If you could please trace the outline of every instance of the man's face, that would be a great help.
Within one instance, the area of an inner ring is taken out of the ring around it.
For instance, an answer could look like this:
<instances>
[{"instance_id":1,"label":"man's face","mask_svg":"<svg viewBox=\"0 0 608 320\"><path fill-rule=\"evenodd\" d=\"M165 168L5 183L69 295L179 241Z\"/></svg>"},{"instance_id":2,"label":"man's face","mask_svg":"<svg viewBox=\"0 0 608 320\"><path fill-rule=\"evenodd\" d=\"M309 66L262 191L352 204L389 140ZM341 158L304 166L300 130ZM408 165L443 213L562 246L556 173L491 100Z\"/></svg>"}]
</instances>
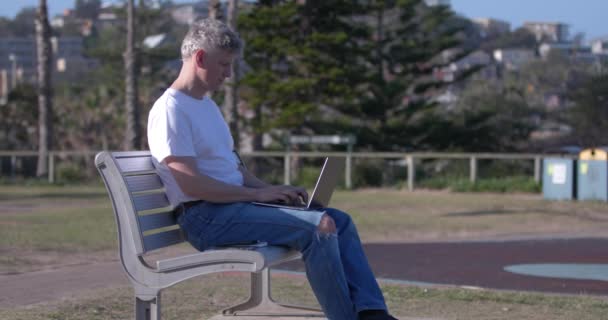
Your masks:
<instances>
[{"instance_id":1,"label":"man's face","mask_svg":"<svg viewBox=\"0 0 608 320\"><path fill-rule=\"evenodd\" d=\"M213 51L205 52L202 57L203 61L202 66L202 80L206 83L207 90L214 91L220 88L225 79L231 77L232 64L236 54L223 50L215 50Z\"/></svg>"}]
</instances>

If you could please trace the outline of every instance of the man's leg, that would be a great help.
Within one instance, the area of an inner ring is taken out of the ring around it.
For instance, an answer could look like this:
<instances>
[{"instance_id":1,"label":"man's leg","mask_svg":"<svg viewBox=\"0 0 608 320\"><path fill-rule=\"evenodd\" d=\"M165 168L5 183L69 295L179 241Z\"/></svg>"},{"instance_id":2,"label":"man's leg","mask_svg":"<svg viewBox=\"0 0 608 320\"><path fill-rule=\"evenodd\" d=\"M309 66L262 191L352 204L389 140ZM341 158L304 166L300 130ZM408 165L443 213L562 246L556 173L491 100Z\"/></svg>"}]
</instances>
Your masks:
<instances>
[{"instance_id":1,"label":"man's leg","mask_svg":"<svg viewBox=\"0 0 608 320\"><path fill-rule=\"evenodd\" d=\"M204 250L208 247L260 241L264 241L272 245L282 245L297 249L302 253L309 282L325 314L332 320L350 320L357 319L342 261L337 235L330 219L321 211L307 211L283 209L253 205L248 203L222 204L203 203L190 208L180 216L179 221L189 240L197 249Z\"/></svg>"},{"instance_id":2,"label":"man's leg","mask_svg":"<svg viewBox=\"0 0 608 320\"><path fill-rule=\"evenodd\" d=\"M364 252L361 243L356 227L349 215L336 209L330 208L326 208L326 213L334 219L337 230L339 247L342 263L353 303L357 312L364 310L385 310L387 309L383 295L374 276Z\"/></svg>"}]
</instances>

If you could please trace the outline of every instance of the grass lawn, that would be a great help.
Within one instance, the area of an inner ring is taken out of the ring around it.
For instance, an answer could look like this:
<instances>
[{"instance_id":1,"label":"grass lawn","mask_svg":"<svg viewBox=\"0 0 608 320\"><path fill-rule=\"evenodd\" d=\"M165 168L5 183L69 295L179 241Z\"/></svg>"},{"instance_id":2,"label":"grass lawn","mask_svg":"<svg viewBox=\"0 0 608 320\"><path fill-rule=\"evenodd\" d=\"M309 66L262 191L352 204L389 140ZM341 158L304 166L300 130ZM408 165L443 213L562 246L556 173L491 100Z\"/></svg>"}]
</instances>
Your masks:
<instances>
[{"instance_id":1,"label":"grass lawn","mask_svg":"<svg viewBox=\"0 0 608 320\"><path fill-rule=\"evenodd\" d=\"M354 192L338 192L332 202L337 207L351 213L357 224L363 240L367 242L407 242L488 239L519 237L565 236L605 236L608 225L608 204L599 202L572 202L543 200L541 195L519 194L468 193L455 193L436 191L421 191L413 192L379 189L381 190L365 190Z\"/></svg>"},{"instance_id":2,"label":"grass lawn","mask_svg":"<svg viewBox=\"0 0 608 320\"><path fill-rule=\"evenodd\" d=\"M608 204L599 202L555 202L543 200L541 196L524 194L456 193L436 191L422 191L412 192L383 189L372 189L352 192L340 191L335 194L332 205L350 213L356 222L363 242L402 242L460 240L505 237L528 237L552 235L581 235L585 236L602 235L608 228ZM109 200L103 187L80 186L64 187L40 186L36 187L0 186L0 250L15 248L22 250L61 251L94 251L112 249L116 244L116 230Z\"/></svg>"},{"instance_id":3,"label":"grass lawn","mask_svg":"<svg viewBox=\"0 0 608 320\"><path fill-rule=\"evenodd\" d=\"M432 319L494 319L561 320L574 319L578 320L605 319L608 312L608 300L590 296L559 296L543 294L485 291L451 288L424 288L396 285L381 285L389 307L396 316ZM207 319L224 308L246 299L246 275L238 274L219 274L191 280L163 291L163 306L162 315L164 319ZM0 319L9 320L31 320L54 319L86 320L133 319L132 290L128 287L97 290L62 301L17 308L0 309ZM280 302L313 306L317 304L307 283L302 277L275 275L273 283L273 297Z\"/></svg>"},{"instance_id":4,"label":"grass lawn","mask_svg":"<svg viewBox=\"0 0 608 320\"><path fill-rule=\"evenodd\" d=\"M423 191L375 190L371 189L352 192L340 191L334 197L331 204L350 213L354 219L364 242L410 242L556 236L605 236L608 229L608 204L597 202L552 202L543 200L541 196L525 194L455 193L436 191ZM85 261L104 261L116 259L116 228L109 200L102 186L0 186L0 275L29 271ZM386 284L383 288L389 304L394 313L401 316L446 319L608 319L608 301L605 297L573 296L469 290L452 288L431 288ZM163 314L167 319L204 319L222 308L245 298L244 275L224 274L199 278L166 290L163 299L165 307ZM128 319L132 317L132 293L129 287L98 290L62 301L24 307L0 309L0 319ZM301 277L279 276L274 289L275 295L281 301L314 304L314 299L306 282Z\"/></svg>"}]
</instances>

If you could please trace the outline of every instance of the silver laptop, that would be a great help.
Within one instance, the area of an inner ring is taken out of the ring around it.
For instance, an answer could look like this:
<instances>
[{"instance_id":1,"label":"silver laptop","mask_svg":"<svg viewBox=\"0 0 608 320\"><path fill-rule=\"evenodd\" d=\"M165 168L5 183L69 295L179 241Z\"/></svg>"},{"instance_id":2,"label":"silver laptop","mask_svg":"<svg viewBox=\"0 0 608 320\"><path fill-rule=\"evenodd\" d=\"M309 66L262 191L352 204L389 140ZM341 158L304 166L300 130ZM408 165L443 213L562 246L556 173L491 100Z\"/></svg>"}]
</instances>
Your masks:
<instances>
[{"instance_id":1,"label":"silver laptop","mask_svg":"<svg viewBox=\"0 0 608 320\"><path fill-rule=\"evenodd\" d=\"M327 157L322 168L316 184L307 204L300 206L287 205L278 203L271 203L253 202L253 204L273 207L294 209L305 210L317 208L323 208L328 206L332 195L340 176L344 169L344 159L336 157Z\"/></svg>"}]
</instances>

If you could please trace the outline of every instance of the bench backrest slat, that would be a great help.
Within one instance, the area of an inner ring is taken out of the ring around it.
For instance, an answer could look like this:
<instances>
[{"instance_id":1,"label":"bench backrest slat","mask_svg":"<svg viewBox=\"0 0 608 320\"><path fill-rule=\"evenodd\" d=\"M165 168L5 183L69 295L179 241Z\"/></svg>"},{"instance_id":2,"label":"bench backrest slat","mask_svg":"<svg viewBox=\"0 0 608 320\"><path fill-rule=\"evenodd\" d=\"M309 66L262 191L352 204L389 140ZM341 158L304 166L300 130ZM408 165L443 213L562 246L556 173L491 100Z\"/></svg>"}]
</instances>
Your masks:
<instances>
[{"instance_id":1,"label":"bench backrest slat","mask_svg":"<svg viewBox=\"0 0 608 320\"><path fill-rule=\"evenodd\" d=\"M184 241L182 233L180 229L175 229L173 230L167 231L146 236L143 237L144 243L144 247L146 251L149 251L161 248L180 243Z\"/></svg>"},{"instance_id":2,"label":"bench backrest slat","mask_svg":"<svg viewBox=\"0 0 608 320\"><path fill-rule=\"evenodd\" d=\"M146 194L136 195L132 196L133 201L136 211L141 211L157 209L165 208L171 206L165 194L163 193L154 193L152 194Z\"/></svg>"},{"instance_id":3,"label":"bench backrest slat","mask_svg":"<svg viewBox=\"0 0 608 320\"><path fill-rule=\"evenodd\" d=\"M179 243L185 241L180 229L176 226L177 222L165 193L162 183L155 170L150 153L146 151L134 151L132 152L100 152L96 158L96 164L103 178L110 196L119 227L120 244L125 249L131 251L138 255L142 255L149 251ZM166 227L175 227L171 230L147 235L143 233ZM162 212L142 214L142 211L157 210Z\"/></svg>"},{"instance_id":4,"label":"bench backrest slat","mask_svg":"<svg viewBox=\"0 0 608 320\"><path fill-rule=\"evenodd\" d=\"M144 157L138 156L140 157L116 157L116 161L122 173L126 175L139 173L140 172L151 172L155 171L155 167L154 167L150 157Z\"/></svg>"},{"instance_id":5,"label":"bench backrest slat","mask_svg":"<svg viewBox=\"0 0 608 320\"><path fill-rule=\"evenodd\" d=\"M139 218L139 225L142 231L145 232L150 230L162 228L170 226L175 225L175 214L171 211L165 212L160 213L143 215L139 215L138 220Z\"/></svg>"},{"instance_id":6,"label":"bench backrest slat","mask_svg":"<svg viewBox=\"0 0 608 320\"><path fill-rule=\"evenodd\" d=\"M163 187L162 181L161 181L159 176L155 173L150 174L132 176L125 177L126 182L129 189L132 193L162 189Z\"/></svg>"}]
</instances>

